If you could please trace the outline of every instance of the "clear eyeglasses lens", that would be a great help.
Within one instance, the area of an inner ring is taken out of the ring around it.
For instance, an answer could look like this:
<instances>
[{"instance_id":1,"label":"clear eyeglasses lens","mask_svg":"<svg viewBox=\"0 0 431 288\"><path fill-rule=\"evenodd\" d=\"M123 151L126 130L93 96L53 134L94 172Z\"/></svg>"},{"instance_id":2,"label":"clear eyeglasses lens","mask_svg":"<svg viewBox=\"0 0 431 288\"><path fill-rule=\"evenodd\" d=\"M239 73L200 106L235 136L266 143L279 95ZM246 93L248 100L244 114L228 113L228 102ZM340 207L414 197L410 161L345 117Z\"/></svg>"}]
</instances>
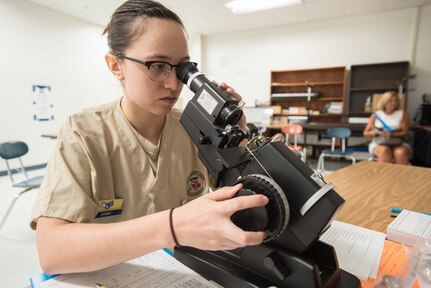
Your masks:
<instances>
[{"instance_id":1,"label":"clear eyeglasses lens","mask_svg":"<svg viewBox=\"0 0 431 288\"><path fill-rule=\"evenodd\" d=\"M166 63L158 62L154 63L152 63L149 70L149 76L153 81L160 82L166 79L170 73L172 69L170 65Z\"/></svg>"}]
</instances>

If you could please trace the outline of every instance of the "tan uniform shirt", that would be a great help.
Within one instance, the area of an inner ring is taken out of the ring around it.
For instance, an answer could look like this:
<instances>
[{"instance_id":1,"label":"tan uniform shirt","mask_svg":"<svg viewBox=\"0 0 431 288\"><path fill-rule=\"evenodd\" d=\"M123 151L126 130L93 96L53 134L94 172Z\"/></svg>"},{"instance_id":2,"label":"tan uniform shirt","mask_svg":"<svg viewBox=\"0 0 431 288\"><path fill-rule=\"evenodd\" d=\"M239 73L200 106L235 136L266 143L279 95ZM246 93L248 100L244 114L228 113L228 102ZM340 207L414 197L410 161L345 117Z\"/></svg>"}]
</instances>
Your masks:
<instances>
[{"instance_id":1,"label":"tan uniform shirt","mask_svg":"<svg viewBox=\"0 0 431 288\"><path fill-rule=\"evenodd\" d=\"M104 223L128 220L181 205L207 192L209 187L209 177L205 167L198 158L196 148L179 122L180 112L175 110L167 115L159 144L157 161L151 161L144 147L151 153L157 153L157 146L149 147L145 139L136 132L125 117L118 101L98 107L88 109L69 117L60 130L55 150L49 161L44 181L38 193L31 216L31 227L35 229L38 217L45 216L59 218L73 222L90 223Z\"/></svg>"}]
</instances>

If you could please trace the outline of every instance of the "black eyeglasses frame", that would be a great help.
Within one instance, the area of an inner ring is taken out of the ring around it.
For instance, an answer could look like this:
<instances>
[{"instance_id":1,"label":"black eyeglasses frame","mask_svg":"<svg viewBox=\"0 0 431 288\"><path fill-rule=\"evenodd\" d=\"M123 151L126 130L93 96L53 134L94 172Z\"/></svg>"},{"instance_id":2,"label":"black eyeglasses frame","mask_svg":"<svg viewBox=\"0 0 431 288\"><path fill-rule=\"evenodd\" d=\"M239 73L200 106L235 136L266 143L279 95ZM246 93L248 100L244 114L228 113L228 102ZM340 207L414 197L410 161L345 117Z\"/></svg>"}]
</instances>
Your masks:
<instances>
[{"instance_id":1,"label":"black eyeglasses frame","mask_svg":"<svg viewBox=\"0 0 431 288\"><path fill-rule=\"evenodd\" d=\"M169 73L175 68L180 66L185 63L191 63L196 66L198 65L198 63L189 61L182 63L174 65L168 62L164 61L159 61L161 60L155 61L144 61L134 58L123 55L115 55L118 57L122 59L126 59L142 65L146 66L149 72L151 65L152 65L156 63L161 63L166 64L170 66L170 70ZM150 76L150 79L156 82L162 82L153 80ZM167 74L165 79L169 76Z\"/></svg>"}]
</instances>

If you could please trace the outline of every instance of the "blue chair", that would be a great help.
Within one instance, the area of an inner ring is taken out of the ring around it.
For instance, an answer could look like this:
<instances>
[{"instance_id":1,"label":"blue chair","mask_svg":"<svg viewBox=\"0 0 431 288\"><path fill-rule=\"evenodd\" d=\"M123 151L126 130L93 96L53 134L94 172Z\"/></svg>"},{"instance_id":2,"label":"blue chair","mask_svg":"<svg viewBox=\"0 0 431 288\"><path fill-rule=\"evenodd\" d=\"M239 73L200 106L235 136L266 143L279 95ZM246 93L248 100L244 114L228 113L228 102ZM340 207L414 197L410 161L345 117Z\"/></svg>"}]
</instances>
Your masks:
<instances>
[{"instance_id":1,"label":"blue chair","mask_svg":"<svg viewBox=\"0 0 431 288\"><path fill-rule=\"evenodd\" d=\"M321 170L325 169L324 166L324 157L334 157L339 158L343 157L346 158L351 159L353 165L356 163L356 158L352 155L354 151L353 149L346 149L346 139L350 137L351 133L351 129L346 127L335 127L327 129L327 136L331 137L331 149L326 149L322 151L319 157L317 166L317 170ZM341 141L341 149L336 149L336 144L337 140Z\"/></svg>"},{"instance_id":2,"label":"blue chair","mask_svg":"<svg viewBox=\"0 0 431 288\"><path fill-rule=\"evenodd\" d=\"M6 163L7 171L11 181L13 187L20 187L25 189L16 194L15 198L13 199L8 208L0 223L0 230L8 217L16 201L20 196L26 192L30 191L31 189L40 187L43 180L43 176L33 177L35 178L29 178L27 174L21 158L21 157L28 153L28 147L26 143L19 141L10 141L8 142L0 143L0 157L4 159ZM20 166L20 171L24 176L26 180L15 184L12 171L9 164L9 160L13 159L18 159Z\"/></svg>"}]
</instances>

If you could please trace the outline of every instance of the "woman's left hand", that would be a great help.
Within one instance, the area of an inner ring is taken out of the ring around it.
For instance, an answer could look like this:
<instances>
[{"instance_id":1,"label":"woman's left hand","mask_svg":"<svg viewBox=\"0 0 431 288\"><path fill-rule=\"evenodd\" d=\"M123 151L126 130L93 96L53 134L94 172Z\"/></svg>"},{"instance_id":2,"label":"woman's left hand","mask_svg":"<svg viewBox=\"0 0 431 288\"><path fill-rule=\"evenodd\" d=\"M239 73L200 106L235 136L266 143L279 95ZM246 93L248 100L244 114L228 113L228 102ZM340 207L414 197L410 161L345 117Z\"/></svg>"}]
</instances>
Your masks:
<instances>
[{"instance_id":1,"label":"woman's left hand","mask_svg":"<svg viewBox=\"0 0 431 288\"><path fill-rule=\"evenodd\" d=\"M230 86L223 82L220 84L220 88L221 87L224 89L232 96L237 100L240 102L241 100L242 102L242 97L231 87ZM237 123L244 132L246 129L246 118L244 112L241 118Z\"/></svg>"}]
</instances>

